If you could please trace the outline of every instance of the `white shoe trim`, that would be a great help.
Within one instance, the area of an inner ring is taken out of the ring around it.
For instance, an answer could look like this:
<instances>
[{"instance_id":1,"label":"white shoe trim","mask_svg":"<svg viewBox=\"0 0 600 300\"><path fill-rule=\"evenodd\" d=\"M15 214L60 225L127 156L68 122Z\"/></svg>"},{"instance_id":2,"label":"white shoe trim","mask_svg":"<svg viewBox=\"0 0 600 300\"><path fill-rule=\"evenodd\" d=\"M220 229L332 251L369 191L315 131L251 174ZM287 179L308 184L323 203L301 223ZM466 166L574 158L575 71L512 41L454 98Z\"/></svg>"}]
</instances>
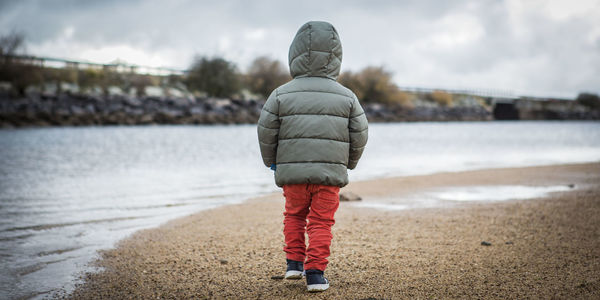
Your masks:
<instances>
[{"instance_id":1,"label":"white shoe trim","mask_svg":"<svg viewBox=\"0 0 600 300\"><path fill-rule=\"evenodd\" d=\"M303 275L303 271L291 270L290 271L286 271L284 279L301 279Z\"/></svg>"},{"instance_id":2,"label":"white shoe trim","mask_svg":"<svg viewBox=\"0 0 600 300\"><path fill-rule=\"evenodd\" d=\"M309 292L318 292L327 290L329 287L329 283L324 283L326 284L315 284L307 285L307 288Z\"/></svg>"}]
</instances>

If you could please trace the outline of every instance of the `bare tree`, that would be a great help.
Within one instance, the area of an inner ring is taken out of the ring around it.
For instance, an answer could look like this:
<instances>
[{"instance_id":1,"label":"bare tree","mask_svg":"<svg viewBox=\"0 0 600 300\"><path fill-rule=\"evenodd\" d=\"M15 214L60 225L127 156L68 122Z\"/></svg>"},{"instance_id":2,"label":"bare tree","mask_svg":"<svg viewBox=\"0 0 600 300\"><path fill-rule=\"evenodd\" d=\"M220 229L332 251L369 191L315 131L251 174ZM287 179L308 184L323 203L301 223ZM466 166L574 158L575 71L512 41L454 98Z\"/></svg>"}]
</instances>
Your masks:
<instances>
[{"instance_id":1,"label":"bare tree","mask_svg":"<svg viewBox=\"0 0 600 300\"><path fill-rule=\"evenodd\" d=\"M4 36L0 36L0 56L4 57L13 55L17 54L20 50L24 50L24 36L22 33L12 32Z\"/></svg>"},{"instance_id":2,"label":"bare tree","mask_svg":"<svg viewBox=\"0 0 600 300\"><path fill-rule=\"evenodd\" d=\"M252 63L248 71L246 78L246 82L251 92L259 94L266 98L271 92L280 85L290 80L291 78L290 74L280 61L271 59L265 56L262 56L255 59Z\"/></svg>"},{"instance_id":3,"label":"bare tree","mask_svg":"<svg viewBox=\"0 0 600 300\"><path fill-rule=\"evenodd\" d=\"M339 82L353 91L359 99L365 102L373 102L395 104L410 107L412 104L410 97L404 92L400 90L396 84L392 80L392 73L383 67L368 66L356 73L350 72L345 72L340 75Z\"/></svg>"},{"instance_id":4,"label":"bare tree","mask_svg":"<svg viewBox=\"0 0 600 300\"><path fill-rule=\"evenodd\" d=\"M38 82L40 78L40 72L34 66L21 64L17 61L13 59L13 55L21 54L24 50L24 36L22 33L12 32L4 36L0 36L0 81L7 81L11 83L14 94L21 96L24 95L26 87L34 82Z\"/></svg>"}]
</instances>

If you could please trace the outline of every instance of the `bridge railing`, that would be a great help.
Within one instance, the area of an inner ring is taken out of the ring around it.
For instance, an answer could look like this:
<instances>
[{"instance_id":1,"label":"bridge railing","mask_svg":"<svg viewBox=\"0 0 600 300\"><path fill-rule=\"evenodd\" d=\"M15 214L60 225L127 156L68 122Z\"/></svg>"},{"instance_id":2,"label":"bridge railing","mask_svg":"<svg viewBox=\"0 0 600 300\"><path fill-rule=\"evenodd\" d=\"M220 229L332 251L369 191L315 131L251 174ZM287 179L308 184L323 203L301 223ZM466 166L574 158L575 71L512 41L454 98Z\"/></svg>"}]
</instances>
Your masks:
<instances>
[{"instance_id":1,"label":"bridge railing","mask_svg":"<svg viewBox=\"0 0 600 300\"><path fill-rule=\"evenodd\" d=\"M497 98L516 99L520 97L512 90L492 89L457 89L437 88L421 87L417 87L401 86L400 89L404 91L420 93L431 93L436 91L440 91L445 92L452 94L462 94L479 96L484 97Z\"/></svg>"},{"instance_id":2,"label":"bridge railing","mask_svg":"<svg viewBox=\"0 0 600 300\"><path fill-rule=\"evenodd\" d=\"M123 73L128 72L140 74L163 75L161 76L176 75L183 75L188 71L174 68L145 66L116 62L107 64L78 60L64 59L60 58L19 55L9 55L3 57L5 58L19 63L33 65L41 67L62 68L87 69L99 69L110 70Z\"/></svg>"}]
</instances>

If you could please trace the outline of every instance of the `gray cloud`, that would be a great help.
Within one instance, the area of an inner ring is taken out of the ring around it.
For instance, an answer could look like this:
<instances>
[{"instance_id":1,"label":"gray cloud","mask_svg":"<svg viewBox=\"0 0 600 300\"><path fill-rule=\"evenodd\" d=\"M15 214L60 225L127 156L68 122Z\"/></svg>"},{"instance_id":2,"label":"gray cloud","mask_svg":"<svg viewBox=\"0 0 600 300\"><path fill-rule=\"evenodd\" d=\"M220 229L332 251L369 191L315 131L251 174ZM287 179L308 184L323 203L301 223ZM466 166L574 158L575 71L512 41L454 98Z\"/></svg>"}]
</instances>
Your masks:
<instances>
[{"instance_id":1,"label":"gray cloud","mask_svg":"<svg viewBox=\"0 0 600 300\"><path fill-rule=\"evenodd\" d=\"M572 96L581 91L600 92L600 0L573 2L564 1L474 1L299 1L293 2L260 0L256 1L160 1L156 0L142 1L25 1L0 1L0 35L13 30L25 32L30 54L93 60L110 51L130 51L129 57L140 55L156 62L182 68L188 66L195 54L223 56L236 62L242 69L256 56L265 54L286 61L288 46L298 27L308 20L324 20L332 22L340 33L344 48L343 70L356 70L367 65L384 65L395 73L395 79L399 85L456 88L493 88L533 94L565 96Z\"/></svg>"}]
</instances>

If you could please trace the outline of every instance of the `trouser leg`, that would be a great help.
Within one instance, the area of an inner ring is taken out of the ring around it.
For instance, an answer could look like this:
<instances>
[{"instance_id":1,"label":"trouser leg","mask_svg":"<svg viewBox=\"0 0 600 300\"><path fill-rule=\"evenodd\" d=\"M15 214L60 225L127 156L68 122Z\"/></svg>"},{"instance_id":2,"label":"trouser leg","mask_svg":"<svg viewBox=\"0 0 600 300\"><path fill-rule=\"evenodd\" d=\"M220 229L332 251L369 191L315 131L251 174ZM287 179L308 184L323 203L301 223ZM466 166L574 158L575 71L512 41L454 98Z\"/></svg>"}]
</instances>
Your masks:
<instances>
[{"instance_id":1,"label":"trouser leg","mask_svg":"<svg viewBox=\"0 0 600 300\"><path fill-rule=\"evenodd\" d=\"M330 254L330 248L332 237L331 229L335 222L334 215L339 206L339 187L334 186L316 185L310 185L312 190L312 199L310 205L310 210L308 214L308 225L307 229L309 241L305 266L305 270L314 269L324 271L328 262L327 258Z\"/></svg>"},{"instance_id":2,"label":"trouser leg","mask_svg":"<svg viewBox=\"0 0 600 300\"><path fill-rule=\"evenodd\" d=\"M306 252L305 235L307 222L306 221L310 205L310 195L307 184L296 184L294 185L285 185L283 186L285 201L284 224L284 231L285 243L284 250L286 253L286 259L305 262Z\"/></svg>"}]
</instances>

